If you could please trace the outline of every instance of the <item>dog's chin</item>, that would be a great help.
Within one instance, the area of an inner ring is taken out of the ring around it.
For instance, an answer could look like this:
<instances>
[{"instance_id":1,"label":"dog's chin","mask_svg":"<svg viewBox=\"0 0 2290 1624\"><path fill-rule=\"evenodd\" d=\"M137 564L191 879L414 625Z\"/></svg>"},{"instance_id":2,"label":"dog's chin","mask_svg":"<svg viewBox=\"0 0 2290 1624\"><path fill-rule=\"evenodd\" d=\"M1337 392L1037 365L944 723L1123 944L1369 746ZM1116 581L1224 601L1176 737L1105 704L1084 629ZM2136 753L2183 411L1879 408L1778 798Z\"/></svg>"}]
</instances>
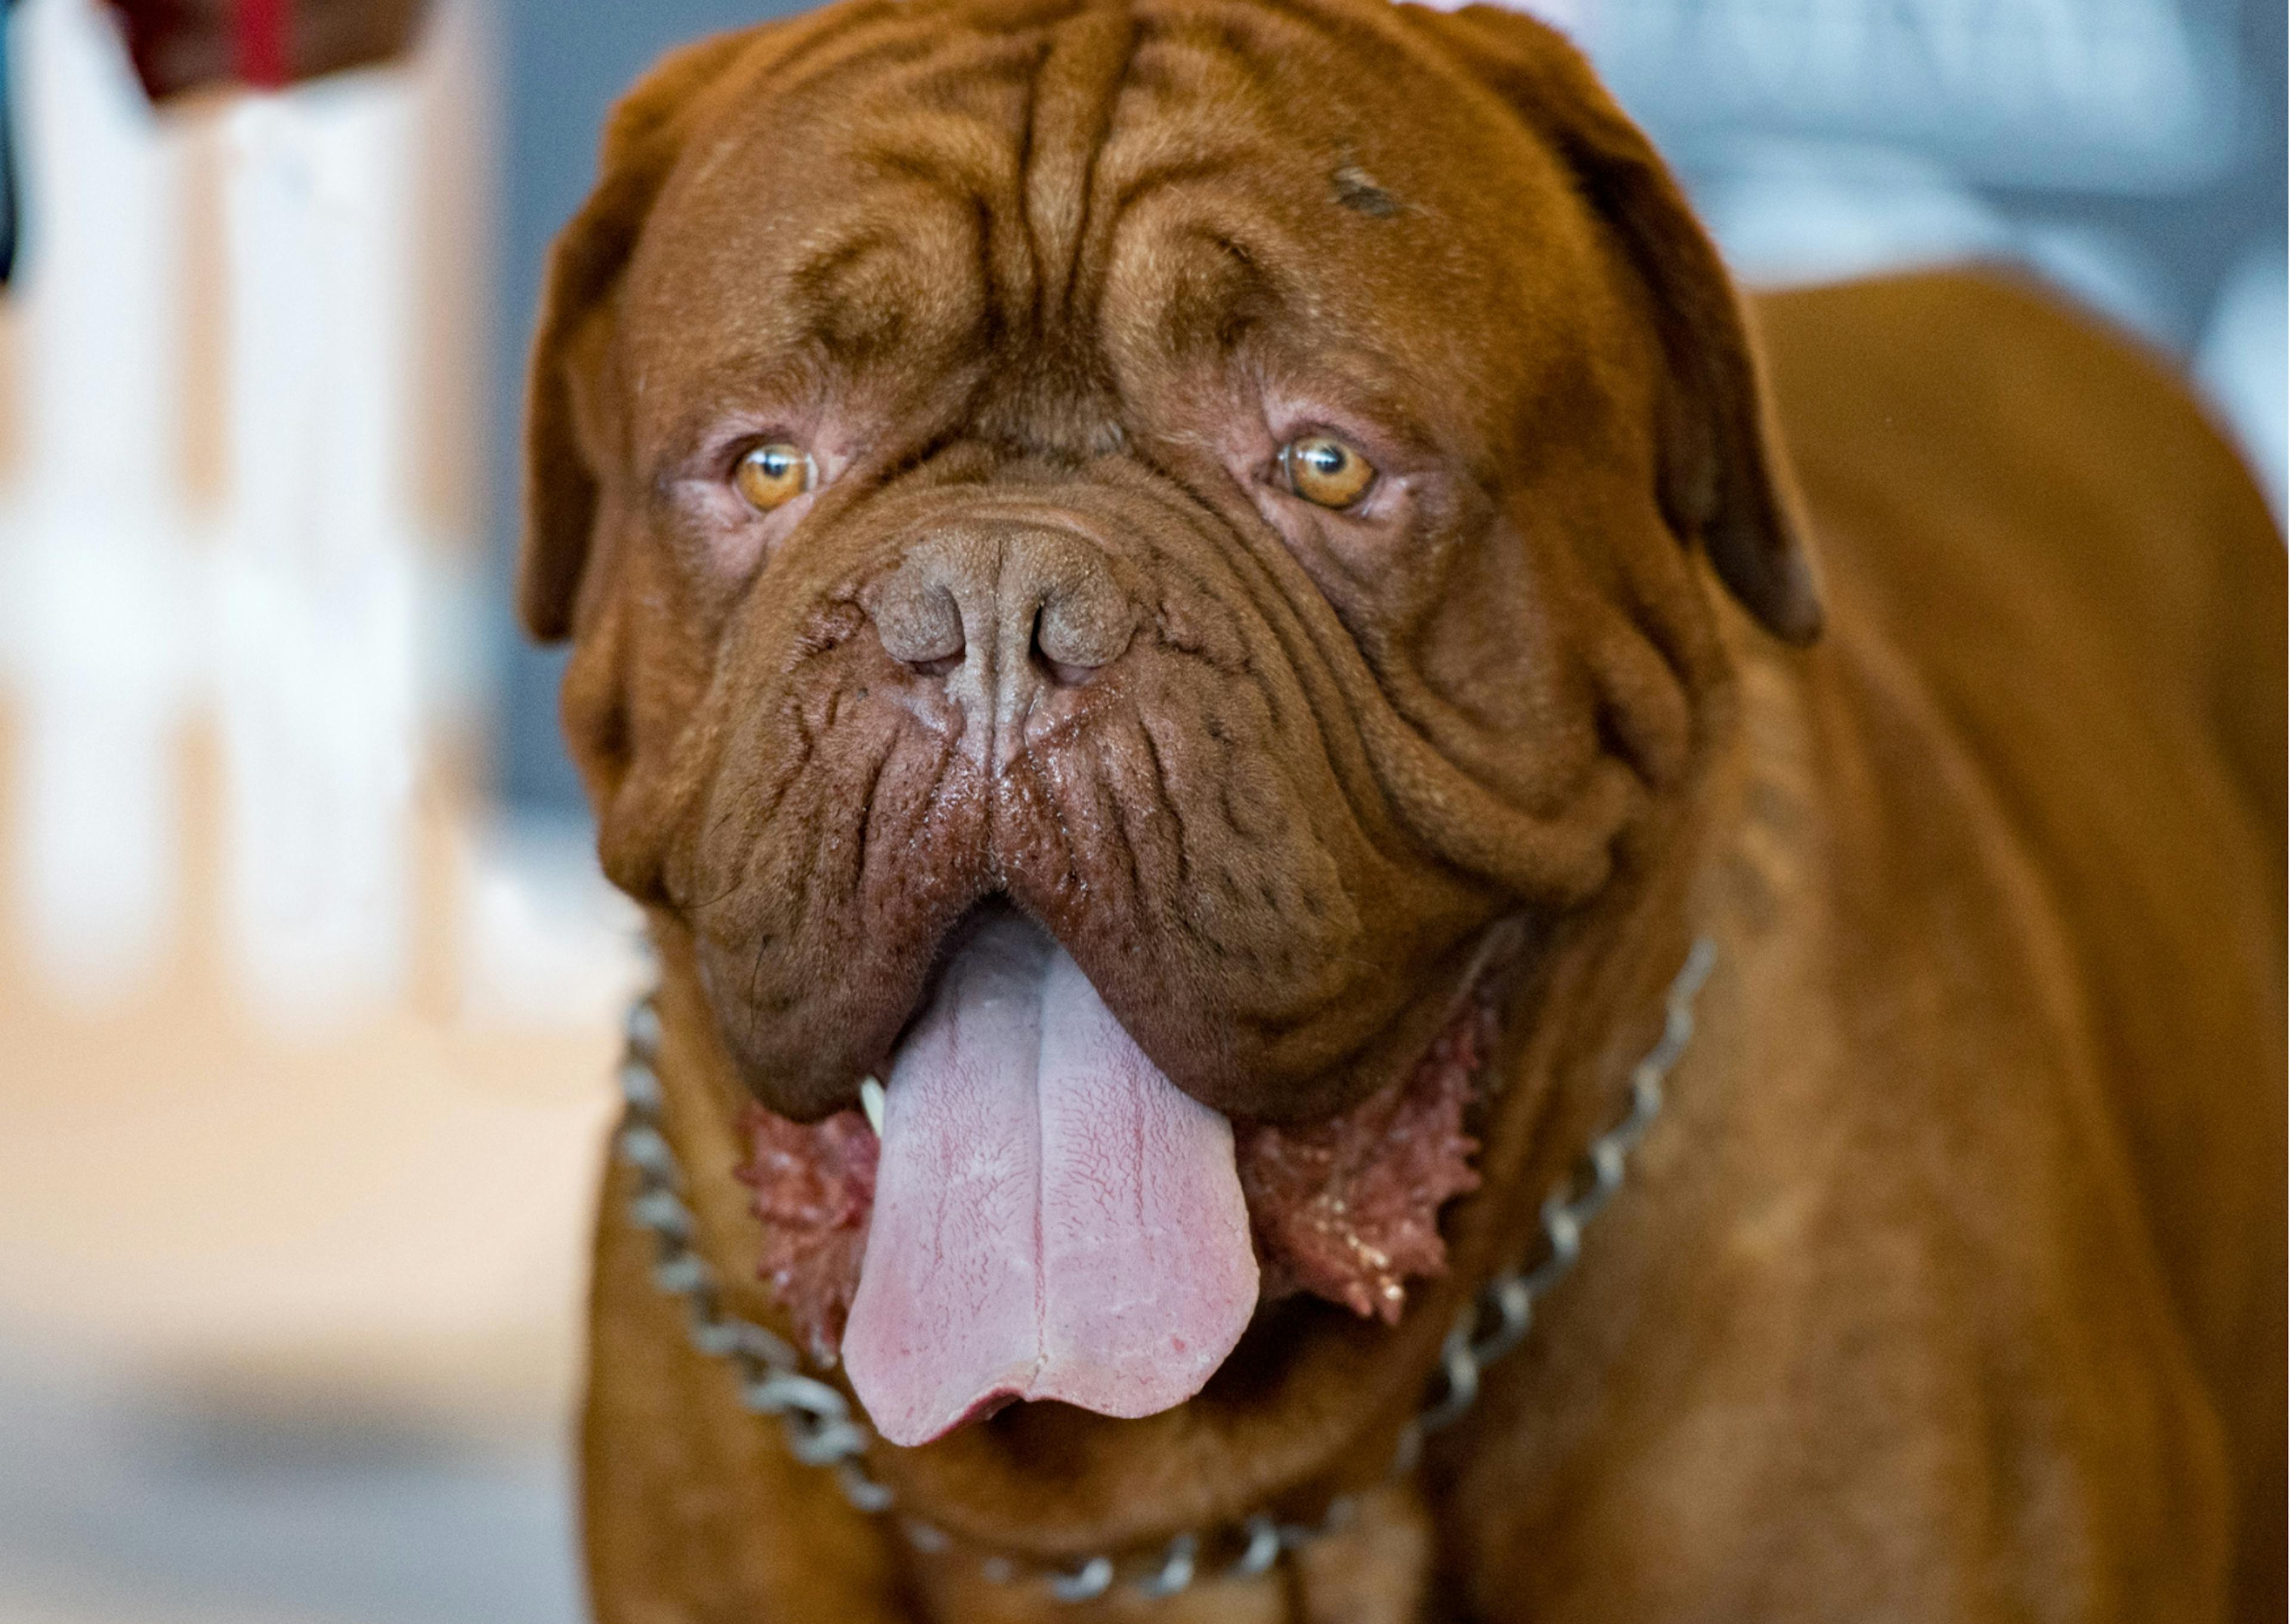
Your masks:
<instances>
[{"instance_id":1,"label":"dog's chin","mask_svg":"<svg viewBox=\"0 0 2290 1624\"><path fill-rule=\"evenodd\" d=\"M1464 1124L1492 1035L1489 1004L1469 991L1413 1071L1337 1116L1301 1128L1232 1122L1171 1084L1118 1022L1073 959L1044 930L1004 905L978 908L949 936L924 997L882 1068L879 1137L856 1109L805 1127L757 1107L749 1119L757 1213L765 1224L764 1271L818 1358L839 1357L879 1433L895 1444L922 1444L1018 1401L1053 1399L1111 1417L1143 1417L1184 1403L1210 1380L1265 1300L1306 1291L1387 1323L1399 1317L1410 1278L1445 1271L1440 1208L1477 1183Z\"/></svg>"}]
</instances>

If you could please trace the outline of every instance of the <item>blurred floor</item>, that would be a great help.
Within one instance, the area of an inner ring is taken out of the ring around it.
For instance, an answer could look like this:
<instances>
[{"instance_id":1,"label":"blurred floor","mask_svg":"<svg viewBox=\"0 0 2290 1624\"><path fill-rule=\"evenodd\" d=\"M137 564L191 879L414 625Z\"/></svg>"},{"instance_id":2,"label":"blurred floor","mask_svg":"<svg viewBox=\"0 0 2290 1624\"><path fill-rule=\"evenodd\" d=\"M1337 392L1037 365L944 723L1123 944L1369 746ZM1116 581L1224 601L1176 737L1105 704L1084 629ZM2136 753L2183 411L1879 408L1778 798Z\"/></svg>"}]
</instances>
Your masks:
<instances>
[{"instance_id":1,"label":"blurred floor","mask_svg":"<svg viewBox=\"0 0 2290 1624\"><path fill-rule=\"evenodd\" d=\"M309 1410L242 1392L220 1396L164 1379L81 1362L28 1364L0 1345L0 1622L67 1624L571 1624L580 1616L563 1459L547 1436L476 1448L465 1436L384 1410L361 1414L308 1395Z\"/></svg>"}]
</instances>

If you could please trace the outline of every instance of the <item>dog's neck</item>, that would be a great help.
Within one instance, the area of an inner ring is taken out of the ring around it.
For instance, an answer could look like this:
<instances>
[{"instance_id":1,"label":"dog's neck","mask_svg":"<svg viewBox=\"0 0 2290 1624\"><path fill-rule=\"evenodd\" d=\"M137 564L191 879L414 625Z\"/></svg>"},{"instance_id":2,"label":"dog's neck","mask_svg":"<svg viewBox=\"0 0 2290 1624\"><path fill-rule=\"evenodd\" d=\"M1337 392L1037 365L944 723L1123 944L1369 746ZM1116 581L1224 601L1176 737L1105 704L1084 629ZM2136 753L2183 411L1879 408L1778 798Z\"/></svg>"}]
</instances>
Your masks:
<instances>
[{"instance_id":1,"label":"dog's neck","mask_svg":"<svg viewBox=\"0 0 2290 1624\"><path fill-rule=\"evenodd\" d=\"M1617 1115L1629 1066L1659 1030L1664 988L1682 961L1702 912L1698 898L1720 808L1734 804L1723 703L1693 792L1657 807L1617 851L1615 877L1592 904L1530 928L1490 1072L1498 1081L1481 1140L1482 1192L1456 1203L1447 1220L1451 1268L1445 1277L1416 1282L1411 1310L1395 1328L1361 1323L1324 1304L1293 1301L1268 1308L1211 1386L1189 1404L1143 1420L1111 1421L1061 1405L1023 1405L921 1449L875 1448L869 1468L892 1487L901 1508L965 1547L1053 1565L1080 1552L1155 1545L1180 1529L1234 1524L1263 1508L1293 1518L1316 1517L1331 1495L1376 1480L1420 1401L1448 1325L1485 1279L1523 1260L1541 1200L1583 1145ZM749 1189L733 1176L749 1151L738 1126L748 1097L718 1040L700 986L688 935L671 916L651 921L661 966L660 1074L667 1126L698 1227L694 1241L720 1284L725 1311L786 1332L786 1314L755 1275L758 1240Z\"/></svg>"}]
</instances>

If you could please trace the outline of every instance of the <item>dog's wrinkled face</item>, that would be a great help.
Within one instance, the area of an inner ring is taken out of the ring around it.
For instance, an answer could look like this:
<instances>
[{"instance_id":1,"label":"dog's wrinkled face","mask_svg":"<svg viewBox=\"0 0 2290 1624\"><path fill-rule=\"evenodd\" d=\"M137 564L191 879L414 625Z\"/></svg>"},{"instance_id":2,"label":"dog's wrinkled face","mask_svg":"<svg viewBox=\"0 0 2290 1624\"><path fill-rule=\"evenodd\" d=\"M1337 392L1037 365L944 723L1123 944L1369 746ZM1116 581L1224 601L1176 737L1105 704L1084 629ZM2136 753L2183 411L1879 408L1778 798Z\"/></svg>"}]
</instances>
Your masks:
<instances>
[{"instance_id":1,"label":"dog's wrinkled face","mask_svg":"<svg viewBox=\"0 0 2290 1624\"><path fill-rule=\"evenodd\" d=\"M1772 625L1799 636L1813 615L1757 429L1752 376L1722 278L1657 166L1556 39L1516 19L1477 22L1349 4L1315 12L1249 4L1004 6L918 4L839 9L674 60L621 113L604 189L561 249L537 380L526 612L540 631L578 630L566 709L615 880L687 925L723 1043L765 1107L800 1122L848 1108L869 1073L892 1082L885 1180L901 1135L949 1149L1057 1132L1057 1107L998 1128L967 1088L1013 1044L1077 1088L1082 1123L1126 1122L1142 1149L1076 1148L1106 1202L1165 1203L1205 1258L1225 1121L1311 1124L1395 1083L1447 1021L1494 924L1577 906L1604 882L1618 841L1689 766L1705 621L1693 540ZM1255 1281L1206 1262L1187 1288L1253 1300Z\"/></svg>"}]
</instances>

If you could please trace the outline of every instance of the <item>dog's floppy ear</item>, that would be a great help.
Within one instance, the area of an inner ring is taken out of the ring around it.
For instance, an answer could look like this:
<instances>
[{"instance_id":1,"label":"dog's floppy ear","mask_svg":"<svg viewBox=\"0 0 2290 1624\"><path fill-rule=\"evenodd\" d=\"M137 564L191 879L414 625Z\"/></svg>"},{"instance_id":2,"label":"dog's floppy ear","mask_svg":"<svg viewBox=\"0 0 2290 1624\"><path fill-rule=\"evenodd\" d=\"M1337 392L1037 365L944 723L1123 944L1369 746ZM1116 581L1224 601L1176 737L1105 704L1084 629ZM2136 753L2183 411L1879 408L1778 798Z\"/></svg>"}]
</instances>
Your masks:
<instances>
[{"instance_id":1,"label":"dog's floppy ear","mask_svg":"<svg viewBox=\"0 0 2290 1624\"><path fill-rule=\"evenodd\" d=\"M709 38L669 54L614 108L603 140L598 184L581 211L560 233L551 252L529 372L524 440L524 534L516 583L520 617L528 634L543 642L568 636L591 540L599 485L581 430L581 401L572 369L594 357L583 339L619 280L647 215L681 148L685 132L679 115L757 36L752 30Z\"/></svg>"},{"instance_id":2,"label":"dog's floppy ear","mask_svg":"<svg viewBox=\"0 0 2290 1624\"><path fill-rule=\"evenodd\" d=\"M1744 315L1721 260L1653 145L1608 96L1580 53L1552 28L1514 11L1476 4L1449 14L1412 12L1566 162L1586 201L1615 230L1652 298L1675 397L1666 419L1661 496L1667 517L1682 535L1700 537L1718 575L1737 598L1778 636L1798 644L1814 641L1821 627L1821 610L1798 502L1768 413L1765 388Z\"/></svg>"}]
</instances>

